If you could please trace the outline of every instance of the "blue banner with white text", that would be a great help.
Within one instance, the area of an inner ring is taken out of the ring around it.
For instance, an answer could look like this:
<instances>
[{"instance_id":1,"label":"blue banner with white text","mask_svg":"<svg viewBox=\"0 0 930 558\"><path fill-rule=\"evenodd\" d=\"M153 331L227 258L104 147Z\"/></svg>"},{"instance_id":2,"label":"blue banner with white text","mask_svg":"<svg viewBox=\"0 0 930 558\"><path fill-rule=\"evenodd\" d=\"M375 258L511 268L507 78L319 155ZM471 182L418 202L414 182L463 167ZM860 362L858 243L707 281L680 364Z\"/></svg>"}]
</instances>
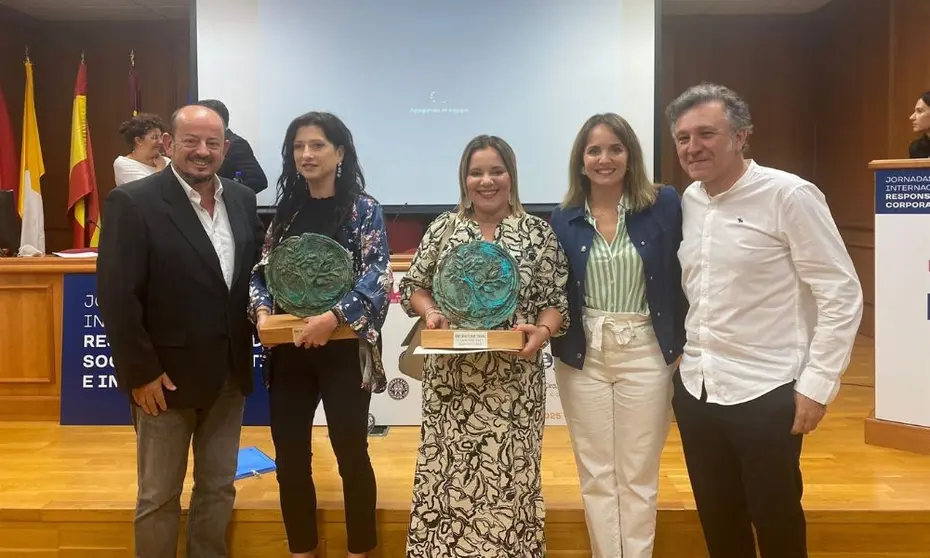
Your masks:
<instances>
[{"instance_id":1,"label":"blue banner with white text","mask_svg":"<svg viewBox=\"0 0 930 558\"><path fill-rule=\"evenodd\" d=\"M930 169L895 169L893 170L880 170L875 173L875 191L876 197L875 214L930 214Z\"/></svg>"},{"instance_id":2,"label":"blue banner with white text","mask_svg":"<svg viewBox=\"0 0 930 558\"><path fill-rule=\"evenodd\" d=\"M63 288L60 423L64 425L131 425L129 395L117 389L117 383L103 322L97 306L96 274L65 274ZM260 361L261 345L253 338L254 392L247 398L243 425L263 426L269 424L268 394L262 383Z\"/></svg>"}]
</instances>

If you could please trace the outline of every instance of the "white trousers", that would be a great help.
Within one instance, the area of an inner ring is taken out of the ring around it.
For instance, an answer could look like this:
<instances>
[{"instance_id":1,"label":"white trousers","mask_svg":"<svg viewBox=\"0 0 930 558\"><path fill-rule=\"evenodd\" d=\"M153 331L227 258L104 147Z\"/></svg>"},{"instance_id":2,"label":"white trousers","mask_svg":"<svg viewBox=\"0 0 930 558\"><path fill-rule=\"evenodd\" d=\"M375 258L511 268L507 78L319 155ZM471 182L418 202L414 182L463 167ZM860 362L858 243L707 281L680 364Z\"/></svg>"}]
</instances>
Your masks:
<instances>
[{"instance_id":1,"label":"white trousers","mask_svg":"<svg viewBox=\"0 0 930 558\"><path fill-rule=\"evenodd\" d=\"M649 318L634 314L607 313L585 308L584 325L588 347L583 370L577 370L557 361L555 375L577 465L593 558L651 558L654 546L660 457L670 428L673 365L666 365Z\"/></svg>"}]
</instances>

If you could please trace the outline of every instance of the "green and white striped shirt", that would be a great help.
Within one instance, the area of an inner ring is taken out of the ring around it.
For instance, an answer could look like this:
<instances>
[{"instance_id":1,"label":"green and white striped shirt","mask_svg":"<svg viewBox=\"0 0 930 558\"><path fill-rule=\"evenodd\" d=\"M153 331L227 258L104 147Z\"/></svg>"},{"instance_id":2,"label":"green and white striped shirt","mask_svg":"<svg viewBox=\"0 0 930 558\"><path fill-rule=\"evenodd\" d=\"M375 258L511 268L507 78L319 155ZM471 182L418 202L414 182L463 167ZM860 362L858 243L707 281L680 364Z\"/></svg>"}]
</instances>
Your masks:
<instances>
[{"instance_id":1,"label":"green and white striped shirt","mask_svg":"<svg viewBox=\"0 0 930 558\"><path fill-rule=\"evenodd\" d=\"M597 229L596 222L586 201L585 206L585 219L596 229L586 269L586 280L584 302L586 307L607 312L649 314L648 307L643 262L635 247L630 240L625 223L625 209L622 199L618 207L618 217L617 230L613 240L609 245Z\"/></svg>"}]
</instances>

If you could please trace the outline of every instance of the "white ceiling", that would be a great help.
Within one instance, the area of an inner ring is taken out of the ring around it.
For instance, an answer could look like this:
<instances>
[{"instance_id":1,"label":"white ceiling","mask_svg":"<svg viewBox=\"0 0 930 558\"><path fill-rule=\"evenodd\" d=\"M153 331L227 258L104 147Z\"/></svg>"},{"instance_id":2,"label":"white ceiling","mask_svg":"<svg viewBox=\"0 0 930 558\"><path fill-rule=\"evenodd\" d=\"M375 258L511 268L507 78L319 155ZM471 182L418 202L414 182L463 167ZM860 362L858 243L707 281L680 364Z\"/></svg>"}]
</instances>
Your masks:
<instances>
[{"instance_id":1,"label":"white ceiling","mask_svg":"<svg viewBox=\"0 0 930 558\"><path fill-rule=\"evenodd\" d=\"M183 19L190 17L190 0L0 0L0 4L42 20L124 20ZM721 14L780 14L813 12L831 0L663 0L663 13L676 15Z\"/></svg>"}]
</instances>

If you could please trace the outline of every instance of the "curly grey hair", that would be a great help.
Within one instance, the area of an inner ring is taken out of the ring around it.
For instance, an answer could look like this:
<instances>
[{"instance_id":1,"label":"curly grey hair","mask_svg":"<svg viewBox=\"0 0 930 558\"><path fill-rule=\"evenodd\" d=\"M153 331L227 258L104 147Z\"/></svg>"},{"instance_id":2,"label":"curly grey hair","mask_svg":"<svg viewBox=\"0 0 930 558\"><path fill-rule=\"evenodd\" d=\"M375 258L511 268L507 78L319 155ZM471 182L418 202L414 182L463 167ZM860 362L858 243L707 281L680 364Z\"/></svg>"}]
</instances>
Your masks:
<instances>
[{"instance_id":1,"label":"curly grey hair","mask_svg":"<svg viewBox=\"0 0 930 558\"><path fill-rule=\"evenodd\" d=\"M752 133L753 127L748 104L733 91L725 86L711 83L703 83L688 89L668 105L665 112L670 124L670 128L673 135L675 124L684 113L696 107L707 103L716 102L722 103L728 120L734 132L746 131L748 135Z\"/></svg>"}]
</instances>

